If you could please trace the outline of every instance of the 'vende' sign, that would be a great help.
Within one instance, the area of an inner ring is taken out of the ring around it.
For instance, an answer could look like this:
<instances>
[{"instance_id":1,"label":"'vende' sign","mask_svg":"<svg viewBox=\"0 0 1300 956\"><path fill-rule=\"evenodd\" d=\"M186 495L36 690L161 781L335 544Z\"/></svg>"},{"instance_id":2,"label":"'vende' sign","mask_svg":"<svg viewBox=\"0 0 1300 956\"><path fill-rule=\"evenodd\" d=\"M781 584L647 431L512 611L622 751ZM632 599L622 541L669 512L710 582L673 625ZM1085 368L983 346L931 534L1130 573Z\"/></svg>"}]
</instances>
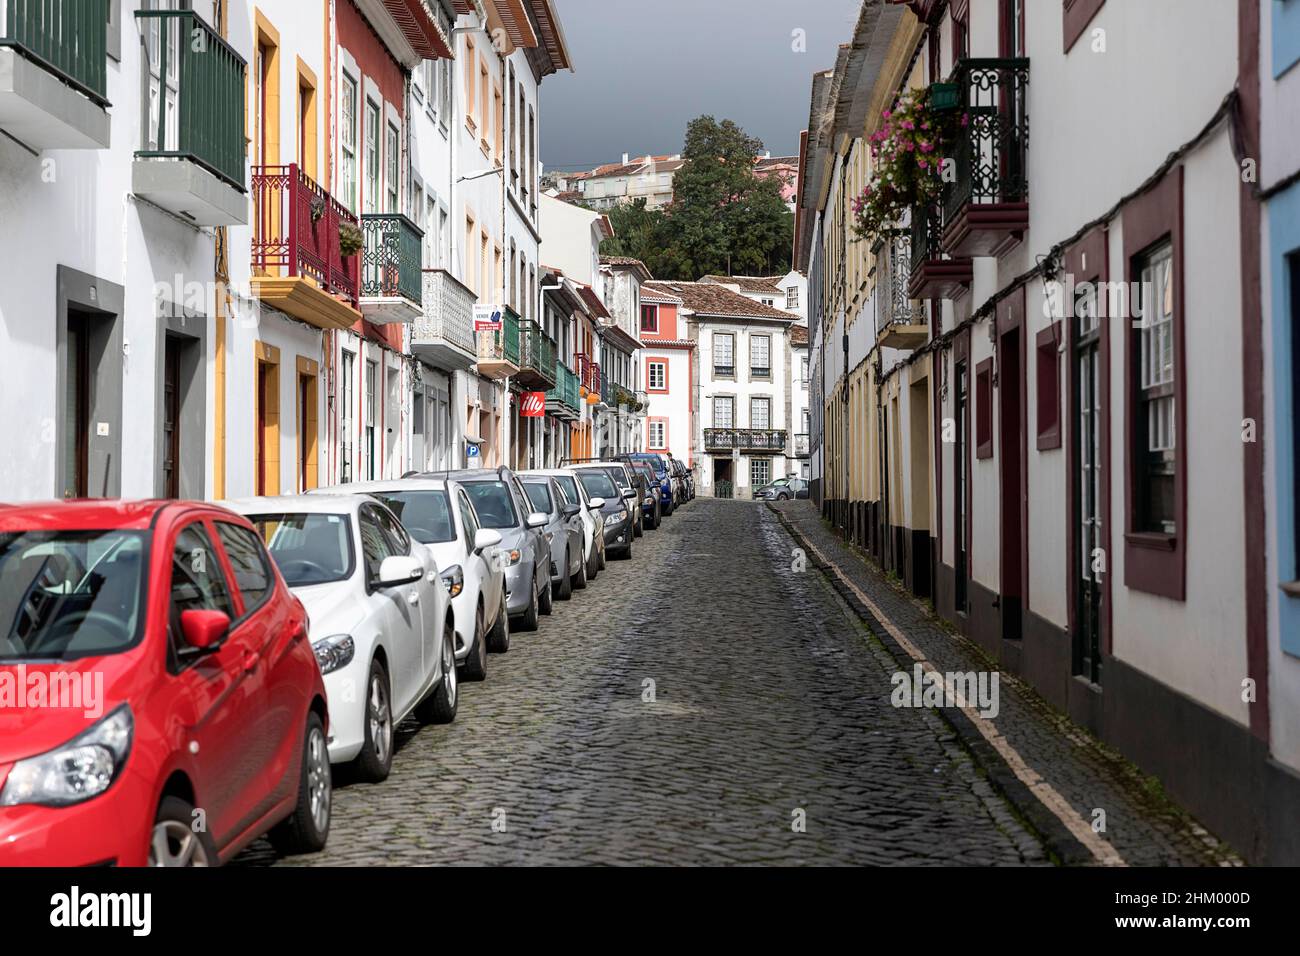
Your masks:
<instances>
[{"instance_id":1,"label":"'vende' sign","mask_svg":"<svg viewBox=\"0 0 1300 956\"><path fill-rule=\"evenodd\" d=\"M524 417L544 417L546 400L544 392L534 391L521 393L520 400L520 414Z\"/></svg>"}]
</instances>

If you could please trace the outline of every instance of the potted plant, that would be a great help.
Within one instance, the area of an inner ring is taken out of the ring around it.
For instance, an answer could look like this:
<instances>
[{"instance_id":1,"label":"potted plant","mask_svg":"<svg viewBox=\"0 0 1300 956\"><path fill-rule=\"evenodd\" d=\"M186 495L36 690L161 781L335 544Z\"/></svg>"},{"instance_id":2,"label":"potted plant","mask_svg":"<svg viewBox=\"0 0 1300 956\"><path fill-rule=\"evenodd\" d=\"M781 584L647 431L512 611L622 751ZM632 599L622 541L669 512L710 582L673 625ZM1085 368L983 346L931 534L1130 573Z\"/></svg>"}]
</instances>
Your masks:
<instances>
[{"instance_id":1,"label":"potted plant","mask_svg":"<svg viewBox=\"0 0 1300 956\"><path fill-rule=\"evenodd\" d=\"M340 255L345 258L356 254L364 247L364 238L361 228L349 222L339 222L339 233Z\"/></svg>"},{"instance_id":2,"label":"potted plant","mask_svg":"<svg viewBox=\"0 0 1300 956\"><path fill-rule=\"evenodd\" d=\"M318 195L312 195L309 202L311 219L313 224L318 223L324 216L326 209L326 203L324 198Z\"/></svg>"},{"instance_id":3,"label":"potted plant","mask_svg":"<svg viewBox=\"0 0 1300 956\"><path fill-rule=\"evenodd\" d=\"M928 89L913 89L902 94L892 109L883 111L881 127L869 138L874 176L852 204L854 233L860 238L873 239L900 223L911 207L931 205L940 199L944 186L944 164L946 153L968 121L968 115L934 109L930 106Z\"/></svg>"}]
</instances>

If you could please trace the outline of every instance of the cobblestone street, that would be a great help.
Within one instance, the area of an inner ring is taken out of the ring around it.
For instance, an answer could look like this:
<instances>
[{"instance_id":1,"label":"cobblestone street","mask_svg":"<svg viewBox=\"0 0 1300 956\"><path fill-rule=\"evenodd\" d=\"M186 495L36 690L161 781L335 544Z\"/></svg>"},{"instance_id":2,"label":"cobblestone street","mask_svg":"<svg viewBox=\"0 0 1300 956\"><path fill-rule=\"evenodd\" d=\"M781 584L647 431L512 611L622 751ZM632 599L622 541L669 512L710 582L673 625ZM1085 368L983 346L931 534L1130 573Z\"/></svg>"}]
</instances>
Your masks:
<instances>
[{"instance_id":1,"label":"cobblestone street","mask_svg":"<svg viewBox=\"0 0 1300 956\"><path fill-rule=\"evenodd\" d=\"M324 854L284 861L322 865L477 863L735 864L740 863L1011 864L1048 862L1044 849L977 769L946 723L932 711L893 708L888 699L895 662L856 621L816 570L792 571L793 543L769 509L753 503L699 499L638 541L633 561L616 562L531 634L515 633L509 655L491 657L487 683L464 685L459 717L451 727L404 727L391 778L377 787L340 781L330 842ZM245 863L269 863L275 855L263 841L240 858ZM647 681L654 681L654 702L643 701ZM805 813L807 832L795 832L796 818Z\"/></svg>"}]
</instances>

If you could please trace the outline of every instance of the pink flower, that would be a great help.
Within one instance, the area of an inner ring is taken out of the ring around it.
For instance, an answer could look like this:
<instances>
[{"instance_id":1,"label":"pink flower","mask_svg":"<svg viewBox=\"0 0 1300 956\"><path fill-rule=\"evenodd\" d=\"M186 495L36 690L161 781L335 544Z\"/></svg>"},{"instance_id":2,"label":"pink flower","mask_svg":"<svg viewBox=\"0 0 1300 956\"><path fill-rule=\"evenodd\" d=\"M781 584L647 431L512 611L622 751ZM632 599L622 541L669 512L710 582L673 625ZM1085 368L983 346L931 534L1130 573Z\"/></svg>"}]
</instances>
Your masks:
<instances>
[{"instance_id":1,"label":"pink flower","mask_svg":"<svg viewBox=\"0 0 1300 956\"><path fill-rule=\"evenodd\" d=\"M890 110L887 109L882 112L882 117L887 120L890 119L891 115L892 115Z\"/></svg>"},{"instance_id":2,"label":"pink flower","mask_svg":"<svg viewBox=\"0 0 1300 956\"><path fill-rule=\"evenodd\" d=\"M925 158L921 157L918 157L918 164L920 168L924 169L928 169L928 164Z\"/></svg>"},{"instance_id":3,"label":"pink flower","mask_svg":"<svg viewBox=\"0 0 1300 956\"><path fill-rule=\"evenodd\" d=\"M904 120L902 124L902 128L910 131L914 129L915 127L913 122L909 120Z\"/></svg>"},{"instance_id":4,"label":"pink flower","mask_svg":"<svg viewBox=\"0 0 1300 956\"><path fill-rule=\"evenodd\" d=\"M929 153L933 151L933 146L931 143L922 141L920 145L921 151L925 153Z\"/></svg>"}]
</instances>

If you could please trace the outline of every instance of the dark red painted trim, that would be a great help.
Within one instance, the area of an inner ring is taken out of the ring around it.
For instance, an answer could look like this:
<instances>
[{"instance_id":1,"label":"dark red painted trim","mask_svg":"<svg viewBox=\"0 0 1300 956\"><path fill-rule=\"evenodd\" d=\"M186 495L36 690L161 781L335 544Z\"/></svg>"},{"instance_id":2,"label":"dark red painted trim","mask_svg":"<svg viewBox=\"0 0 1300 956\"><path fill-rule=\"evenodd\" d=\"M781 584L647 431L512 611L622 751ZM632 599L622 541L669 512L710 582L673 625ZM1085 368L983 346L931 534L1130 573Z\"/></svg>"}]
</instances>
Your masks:
<instances>
[{"instance_id":1,"label":"dark red painted trim","mask_svg":"<svg viewBox=\"0 0 1300 956\"><path fill-rule=\"evenodd\" d=\"M1098 348L1100 424L1099 456L1101 469L1099 510L1102 520L1098 541L1106 560L1106 569L1101 578L1102 627L1102 647L1107 656L1113 653L1113 605L1111 583L1114 562L1111 548L1112 498L1110 369L1111 363L1111 318L1103 319ZM1109 282L1108 233L1104 227L1097 227L1063 253L1063 272L1074 276L1075 282ZM1077 455L1078 436L1075 432L1074 396L1078 388L1073 326L1068 324L1066 333L1070 343L1066 373L1067 397L1063 413L1068 419L1066 450L1067 486L1071 502L1080 494ZM1069 597L1069 627L1072 635L1078 625L1074 593L1075 583L1081 575L1077 554L1078 542L1072 507L1066 507L1067 570L1066 593Z\"/></svg>"},{"instance_id":2,"label":"dark red painted trim","mask_svg":"<svg viewBox=\"0 0 1300 956\"><path fill-rule=\"evenodd\" d=\"M1134 329L1132 319L1122 318L1124 346L1125 548L1125 585L1132 589L1181 601L1185 600L1187 521L1187 386L1185 352L1186 329L1185 320L1183 208L1183 166L1176 166L1167 173L1159 185L1127 204L1123 210L1123 247L1125 280L1131 284L1141 281L1135 266L1135 258L1155 244L1170 239L1172 250L1175 428L1175 536L1135 531L1134 473L1138 463L1134 452L1138 355L1140 330Z\"/></svg>"},{"instance_id":3,"label":"dark red painted trim","mask_svg":"<svg viewBox=\"0 0 1300 956\"><path fill-rule=\"evenodd\" d=\"M1063 333L1061 321L1055 321L1048 327L1039 331L1035 339L1035 354L1036 450L1042 451L1062 448L1062 407L1060 391L1061 381L1061 371L1060 346Z\"/></svg>"},{"instance_id":4,"label":"dark red painted trim","mask_svg":"<svg viewBox=\"0 0 1300 956\"><path fill-rule=\"evenodd\" d=\"M1257 695L1250 709L1250 733L1267 743L1270 738L1268 654L1268 590L1266 552L1266 508L1264 492L1264 445L1260 440L1243 443L1246 630L1246 649L1249 676L1255 679ZM1249 183L1240 184L1241 217L1240 224L1243 362L1243 417L1255 419L1257 436L1264 435L1264 332L1262 318L1261 237L1261 209ZM1259 156L1260 102L1260 4L1254 0L1238 0L1239 28L1238 129L1240 153L1249 157Z\"/></svg>"},{"instance_id":5,"label":"dark red painted trim","mask_svg":"<svg viewBox=\"0 0 1300 956\"><path fill-rule=\"evenodd\" d=\"M1063 0L1063 50L1067 54L1100 9L1104 4L1105 0Z\"/></svg>"}]
</instances>

